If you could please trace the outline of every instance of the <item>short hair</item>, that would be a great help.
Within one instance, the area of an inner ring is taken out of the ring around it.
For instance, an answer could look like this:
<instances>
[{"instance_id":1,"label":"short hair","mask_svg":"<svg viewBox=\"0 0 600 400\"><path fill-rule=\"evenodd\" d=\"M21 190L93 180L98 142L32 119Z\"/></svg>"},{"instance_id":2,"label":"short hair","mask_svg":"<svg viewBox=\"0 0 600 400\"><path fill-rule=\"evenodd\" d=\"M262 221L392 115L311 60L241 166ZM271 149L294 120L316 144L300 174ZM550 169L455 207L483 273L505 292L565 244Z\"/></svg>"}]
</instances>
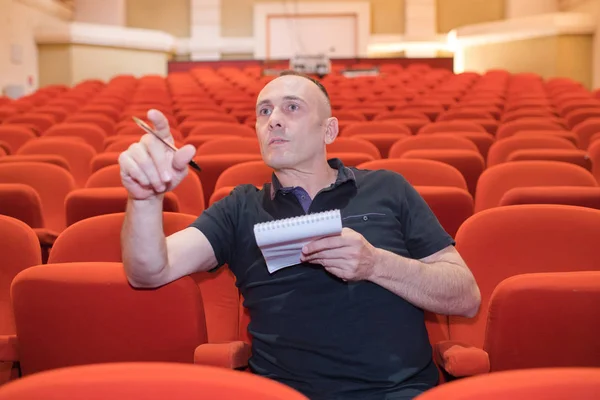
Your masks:
<instances>
[{"instance_id":1,"label":"short hair","mask_svg":"<svg viewBox=\"0 0 600 400\"><path fill-rule=\"evenodd\" d=\"M282 76L298 76L307 79L315 84L325 96L327 100L328 106L331 103L329 95L326 89L321 82L314 78L304 73L292 70L284 70L279 74L280 78Z\"/></svg>"}]
</instances>

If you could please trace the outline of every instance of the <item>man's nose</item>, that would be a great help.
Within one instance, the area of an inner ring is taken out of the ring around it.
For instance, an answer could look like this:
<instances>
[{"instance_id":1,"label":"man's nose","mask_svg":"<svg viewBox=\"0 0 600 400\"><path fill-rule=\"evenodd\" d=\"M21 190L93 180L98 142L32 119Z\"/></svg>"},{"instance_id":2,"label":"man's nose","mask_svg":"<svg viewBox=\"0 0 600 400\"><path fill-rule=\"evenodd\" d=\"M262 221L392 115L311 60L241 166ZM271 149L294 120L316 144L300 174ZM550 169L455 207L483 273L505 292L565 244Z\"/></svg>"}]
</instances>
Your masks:
<instances>
[{"instance_id":1,"label":"man's nose","mask_svg":"<svg viewBox=\"0 0 600 400\"><path fill-rule=\"evenodd\" d=\"M284 127L283 118L281 118L281 116L280 112L276 109L274 109L269 119L269 128L272 129L277 129L282 128Z\"/></svg>"}]
</instances>

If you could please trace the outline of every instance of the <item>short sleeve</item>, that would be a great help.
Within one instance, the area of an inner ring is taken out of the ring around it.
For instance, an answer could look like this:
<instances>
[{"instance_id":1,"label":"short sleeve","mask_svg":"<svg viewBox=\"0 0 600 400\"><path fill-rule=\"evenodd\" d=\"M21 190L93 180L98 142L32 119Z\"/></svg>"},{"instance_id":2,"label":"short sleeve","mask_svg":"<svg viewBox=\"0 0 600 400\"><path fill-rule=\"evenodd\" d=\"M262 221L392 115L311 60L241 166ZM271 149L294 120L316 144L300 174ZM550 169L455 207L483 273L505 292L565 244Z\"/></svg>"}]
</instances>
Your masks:
<instances>
[{"instance_id":1,"label":"short sleeve","mask_svg":"<svg viewBox=\"0 0 600 400\"><path fill-rule=\"evenodd\" d=\"M404 232L407 249L414 259L421 259L431 255L455 243L454 239L446 232L431 209L426 202L414 187L403 178L404 184L404 201L402 214L403 218L402 224L404 228Z\"/></svg>"},{"instance_id":2,"label":"short sleeve","mask_svg":"<svg viewBox=\"0 0 600 400\"><path fill-rule=\"evenodd\" d=\"M212 246L219 267L231 261L233 252L236 246L236 235L238 224L238 220L239 210L242 208L245 195L244 186L238 186L227 196L213 204L202 213L190 226L199 229L206 237Z\"/></svg>"}]
</instances>

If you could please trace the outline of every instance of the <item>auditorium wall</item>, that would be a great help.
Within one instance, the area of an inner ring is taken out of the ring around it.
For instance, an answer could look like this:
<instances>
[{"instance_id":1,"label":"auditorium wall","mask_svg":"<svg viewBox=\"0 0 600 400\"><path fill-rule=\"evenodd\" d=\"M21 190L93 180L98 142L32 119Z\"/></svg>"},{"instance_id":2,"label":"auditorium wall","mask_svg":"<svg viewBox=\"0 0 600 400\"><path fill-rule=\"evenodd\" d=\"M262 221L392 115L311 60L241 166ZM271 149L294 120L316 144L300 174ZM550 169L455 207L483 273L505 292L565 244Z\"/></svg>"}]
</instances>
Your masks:
<instances>
[{"instance_id":1,"label":"auditorium wall","mask_svg":"<svg viewBox=\"0 0 600 400\"><path fill-rule=\"evenodd\" d=\"M40 84L45 85L58 83L72 85L87 79L100 79L106 81L119 74L131 74L138 76L149 74L165 75L168 61L168 55L165 51L142 50L109 46L102 46L78 44L45 44L40 46Z\"/></svg>"},{"instance_id":2,"label":"auditorium wall","mask_svg":"<svg viewBox=\"0 0 600 400\"><path fill-rule=\"evenodd\" d=\"M5 92L8 85L26 94L35 90L39 84L38 63L38 53L36 44L35 33L38 28L44 26L65 27L70 14L67 10L62 8L50 0L0 0L0 94Z\"/></svg>"},{"instance_id":3,"label":"auditorium wall","mask_svg":"<svg viewBox=\"0 0 600 400\"><path fill-rule=\"evenodd\" d=\"M253 6L255 3L282 2L281 0L221 0L221 37L248 37L253 36L254 32L253 25ZM371 5L371 34L400 34L404 33L404 0L328 0L328 2L343 2L347 3L355 1L368 1ZM286 3L286 8L290 14L294 14L294 1ZM320 0L300 0L303 2L323 2Z\"/></svg>"},{"instance_id":4,"label":"auditorium wall","mask_svg":"<svg viewBox=\"0 0 600 400\"><path fill-rule=\"evenodd\" d=\"M505 0L436 0L437 29L438 33L447 33L451 30L462 26L481 23L501 20L505 19ZM521 0L525 2L530 0Z\"/></svg>"},{"instance_id":5,"label":"auditorium wall","mask_svg":"<svg viewBox=\"0 0 600 400\"><path fill-rule=\"evenodd\" d=\"M467 69L471 71L484 72L490 69L499 68L508 70L514 73L534 71L545 78L560 77L569 77L583 83L588 88L592 88L592 35L560 35L498 43L466 47L464 51L464 62Z\"/></svg>"},{"instance_id":6,"label":"auditorium wall","mask_svg":"<svg viewBox=\"0 0 600 400\"><path fill-rule=\"evenodd\" d=\"M561 11L575 12L589 15L595 20L594 37L592 44L592 58L593 82L592 86L595 88L600 88L600 1L596 0L558 0Z\"/></svg>"},{"instance_id":7,"label":"auditorium wall","mask_svg":"<svg viewBox=\"0 0 600 400\"><path fill-rule=\"evenodd\" d=\"M165 32L179 38L185 38L190 37L191 30L190 5L190 0L126 0L126 26L134 28L151 29Z\"/></svg>"}]
</instances>

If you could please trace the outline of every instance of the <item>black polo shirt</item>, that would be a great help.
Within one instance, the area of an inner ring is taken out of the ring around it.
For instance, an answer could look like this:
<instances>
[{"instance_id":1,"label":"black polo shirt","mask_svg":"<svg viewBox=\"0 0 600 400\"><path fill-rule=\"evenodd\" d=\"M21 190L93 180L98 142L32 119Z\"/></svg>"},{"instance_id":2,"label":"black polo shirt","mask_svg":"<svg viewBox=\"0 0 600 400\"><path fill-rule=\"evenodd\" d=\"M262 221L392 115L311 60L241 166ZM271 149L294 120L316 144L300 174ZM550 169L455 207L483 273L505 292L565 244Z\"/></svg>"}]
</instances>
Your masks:
<instances>
[{"instance_id":1,"label":"black polo shirt","mask_svg":"<svg viewBox=\"0 0 600 400\"><path fill-rule=\"evenodd\" d=\"M289 385L314 400L347 399L376 400L401 398L404 389L426 389L436 384L439 375L433 362L422 310L384 288L368 281L345 282L327 272L322 266L304 263L280 270L271 275L256 243L253 231L254 224L278 219L304 215L305 211L294 194L283 189L275 177L273 183L266 184L260 190L252 185L242 185L235 188L230 195L211 206L192 225L204 233L214 249L219 265L228 264L233 273L251 317L249 332L252 336L252 355L249 365L253 372ZM373 171L344 167L339 159L331 159L329 164L338 170L337 182L316 194L307 213L341 209L343 226L361 233L372 245L409 258L419 259L430 255L454 243L417 191L399 174L384 170Z\"/></svg>"}]
</instances>

